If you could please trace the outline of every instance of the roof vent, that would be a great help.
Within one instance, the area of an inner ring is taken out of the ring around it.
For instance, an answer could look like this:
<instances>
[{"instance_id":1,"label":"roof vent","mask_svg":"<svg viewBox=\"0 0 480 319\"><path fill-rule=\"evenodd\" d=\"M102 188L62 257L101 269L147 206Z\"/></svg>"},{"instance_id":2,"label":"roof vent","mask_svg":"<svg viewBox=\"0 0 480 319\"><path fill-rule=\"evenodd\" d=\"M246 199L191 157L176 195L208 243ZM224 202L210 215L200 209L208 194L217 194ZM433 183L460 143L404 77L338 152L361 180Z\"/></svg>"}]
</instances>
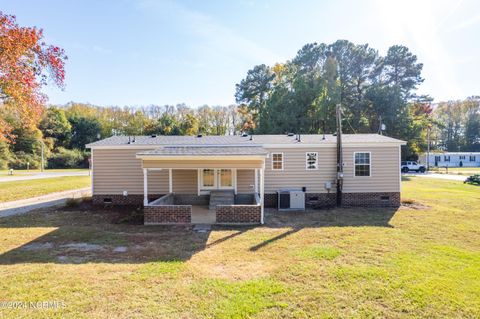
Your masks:
<instances>
[{"instance_id":1,"label":"roof vent","mask_svg":"<svg viewBox=\"0 0 480 319\"><path fill-rule=\"evenodd\" d=\"M294 133L290 132L286 134L288 135L286 136L293 137L294 135Z\"/></svg>"},{"instance_id":2,"label":"roof vent","mask_svg":"<svg viewBox=\"0 0 480 319\"><path fill-rule=\"evenodd\" d=\"M197 138L201 138L203 135L202 134L198 134L197 137Z\"/></svg>"},{"instance_id":3,"label":"roof vent","mask_svg":"<svg viewBox=\"0 0 480 319\"><path fill-rule=\"evenodd\" d=\"M155 134L153 134L152 133L151 138L156 138L158 136Z\"/></svg>"}]
</instances>

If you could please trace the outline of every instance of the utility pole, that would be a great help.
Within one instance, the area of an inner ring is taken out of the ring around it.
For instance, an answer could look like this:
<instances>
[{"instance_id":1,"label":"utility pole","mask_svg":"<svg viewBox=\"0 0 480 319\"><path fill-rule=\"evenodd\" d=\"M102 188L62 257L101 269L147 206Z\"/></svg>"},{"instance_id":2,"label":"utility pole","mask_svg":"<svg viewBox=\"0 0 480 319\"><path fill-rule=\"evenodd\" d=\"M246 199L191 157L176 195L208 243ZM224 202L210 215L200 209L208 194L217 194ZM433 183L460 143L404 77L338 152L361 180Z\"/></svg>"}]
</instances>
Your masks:
<instances>
[{"instance_id":1,"label":"utility pole","mask_svg":"<svg viewBox=\"0 0 480 319\"><path fill-rule=\"evenodd\" d=\"M382 118L380 114L379 119L379 123L378 134L383 135L382 132L383 134L382 129L382 124L383 126L382 122Z\"/></svg>"},{"instance_id":2,"label":"utility pole","mask_svg":"<svg viewBox=\"0 0 480 319\"><path fill-rule=\"evenodd\" d=\"M41 172L44 172L44 145L43 141L40 141L41 145Z\"/></svg>"},{"instance_id":3,"label":"utility pole","mask_svg":"<svg viewBox=\"0 0 480 319\"><path fill-rule=\"evenodd\" d=\"M431 124L428 124L427 129L427 153L426 166L427 173L429 170L429 162L430 156L429 158L430 152L430 138Z\"/></svg>"},{"instance_id":4,"label":"utility pole","mask_svg":"<svg viewBox=\"0 0 480 319\"><path fill-rule=\"evenodd\" d=\"M341 206L342 202L343 177L343 159L342 138L341 115L341 105L337 103L336 110L336 122L337 144L337 199L337 206Z\"/></svg>"}]
</instances>

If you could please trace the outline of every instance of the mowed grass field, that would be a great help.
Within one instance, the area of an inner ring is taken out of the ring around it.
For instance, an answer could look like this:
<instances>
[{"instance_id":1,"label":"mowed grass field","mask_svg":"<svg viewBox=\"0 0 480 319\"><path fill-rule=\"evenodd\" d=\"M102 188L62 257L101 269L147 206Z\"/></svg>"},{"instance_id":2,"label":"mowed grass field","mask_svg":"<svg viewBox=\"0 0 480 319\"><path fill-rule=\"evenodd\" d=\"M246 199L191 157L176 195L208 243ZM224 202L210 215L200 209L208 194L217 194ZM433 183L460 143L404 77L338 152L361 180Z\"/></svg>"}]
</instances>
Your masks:
<instances>
[{"instance_id":1,"label":"mowed grass field","mask_svg":"<svg viewBox=\"0 0 480 319\"><path fill-rule=\"evenodd\" d=\"M448 172L447 169L442 167L443 168L430 168L431 173L432 172L437 173L447 174L462 175L469 176L475 174L480 174L480 167L462 167L448 168Z\"/></svg>"},{"instance_id":2,"label":"mowed grass field","mask_svg":"<svg viewBox=\"0 0 480 319\"><path fill-rule=\"evenodd\" d=\"M10 176L9 170L0 170L0 177L7 177L14 176L12 177L19 176L23 176L34 175L42 173L40 169L32 169L28 170L24 169L26 170L14 170L14 174ZM52 172L56 173L60 173L81 172L88 172L88 169L46 169L45 168L44 173L48 173Z\"/></svg>"},{"instance_id":3,"label":"mowed grass field","mask_svg":"<svg viewBox=\"0 0 480 319\"><path fill-rule=\"evenodd\" d=\"M0 202L12 201L34 197L44 195L51 193L64 191L88 187L91 185L91 177L87 176L68 176L66 177L57 177L37 179L17 181L0 182Z\"/></svg>"},{"instance_id":4,"label":"mowed grass field","mask_svg":"<svg viewBox=\"0 0 480 319\"><path fill-rule=\"evenodd\" d=\"M399 209L341 209L294 213L267 213L267 224L262 227L214 228L211 232L197 233L186 227L145 226L122 223L122 215L115 211L91 211L88 205L55 211L45 210L32 214L0 219L0 301L55 301L63 303L55 310L0 308L0 318L122 318L329 318L480 318L480 188L459 182L410 177L403 184L403 197L407 205Z\"/></svg>"}]
</instances>

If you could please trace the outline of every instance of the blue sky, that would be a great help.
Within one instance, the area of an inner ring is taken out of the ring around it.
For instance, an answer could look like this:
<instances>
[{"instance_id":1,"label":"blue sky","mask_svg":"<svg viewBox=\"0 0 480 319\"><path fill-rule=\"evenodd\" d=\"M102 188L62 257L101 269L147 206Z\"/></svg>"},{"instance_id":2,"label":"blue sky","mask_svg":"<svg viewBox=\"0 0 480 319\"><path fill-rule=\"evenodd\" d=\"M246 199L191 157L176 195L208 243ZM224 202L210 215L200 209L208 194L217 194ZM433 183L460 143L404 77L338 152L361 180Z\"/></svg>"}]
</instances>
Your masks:
<instances>
[{"instance_id":1,"label":"blue sky","mask_svg":"<svg viewBox=\"0 0 480 319\"><path fill-rule=\"evenodd\" d=\"M66 68L66 88L63 92L55 88L46 88L51 103L88 102L99 105L135 105L187 103L192 106L204 105L226 105L234 103L235 86L254 65L263 63L269 65L291 59L304 44L312 42L331 43L338 39L346 39L359 44L368 43L383 55L390 45L401 44L408 46L424 65L424 82L418 92L433 95L436 101L463 98L480 93L480 1L408 1L314 1L249 0L229 1L194 1L128 0L108 1L0 0L0 7L5 13L16 14L19 24L42 27L48 42L64 47L69 57Z\"/></svg>"}]
</instances>

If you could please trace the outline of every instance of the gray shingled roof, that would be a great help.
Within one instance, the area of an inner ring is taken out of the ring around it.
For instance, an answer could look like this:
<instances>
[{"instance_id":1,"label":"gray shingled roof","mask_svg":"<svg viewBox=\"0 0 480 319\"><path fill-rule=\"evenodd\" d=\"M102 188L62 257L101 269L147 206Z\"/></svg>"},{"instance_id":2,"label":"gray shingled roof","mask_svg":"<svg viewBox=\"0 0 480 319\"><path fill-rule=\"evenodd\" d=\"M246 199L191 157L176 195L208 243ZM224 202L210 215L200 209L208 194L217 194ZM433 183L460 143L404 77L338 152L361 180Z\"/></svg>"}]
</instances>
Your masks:
<instances>
[{"instance_id":1,"label":"gray shingled roof","mask_svg":"<svg viewBox=\"0 0 480 319\"><path fill-rule=\"evenodd\" d=\"M166 156L185 155L189 155L196 156L194 155L209 156L223 156L236 155L240 156L245 155L265 155L269 153L263 148L259 146L250 146L230 147L208 146L172 146L174 147L167 146L155 150L142 152L137 153L137 155L154 156L159 155Z\"/></svg>"},{"instance_id":2,"label":"gray shingled roof","mask_svg":"<svg viewBox=\"0 0 480 319\"><path fill-rule=\"evenodd\" d=\"M243 137L238 135L234 136L205 136L201 137L191 136L163 136L159 135L154 137L148 136L114 136L86 145L87 148L99 146L106 146L129 145L129 140L131 145L144 145L148 146L155 145L187 145L192 146L196 145L201 146L216 145L237 146L242 145L259 146L267 144L278 144L282 145L295 144L299 144L295 136L279 135L256 135ZM343 143L405 143L400 140L376 134L343 134ZM314 135L306 135L301 135L301 144L336 144L336 136L332 135L326 135L324 140L322 134Z\"/></svg>"}]
</instances>

